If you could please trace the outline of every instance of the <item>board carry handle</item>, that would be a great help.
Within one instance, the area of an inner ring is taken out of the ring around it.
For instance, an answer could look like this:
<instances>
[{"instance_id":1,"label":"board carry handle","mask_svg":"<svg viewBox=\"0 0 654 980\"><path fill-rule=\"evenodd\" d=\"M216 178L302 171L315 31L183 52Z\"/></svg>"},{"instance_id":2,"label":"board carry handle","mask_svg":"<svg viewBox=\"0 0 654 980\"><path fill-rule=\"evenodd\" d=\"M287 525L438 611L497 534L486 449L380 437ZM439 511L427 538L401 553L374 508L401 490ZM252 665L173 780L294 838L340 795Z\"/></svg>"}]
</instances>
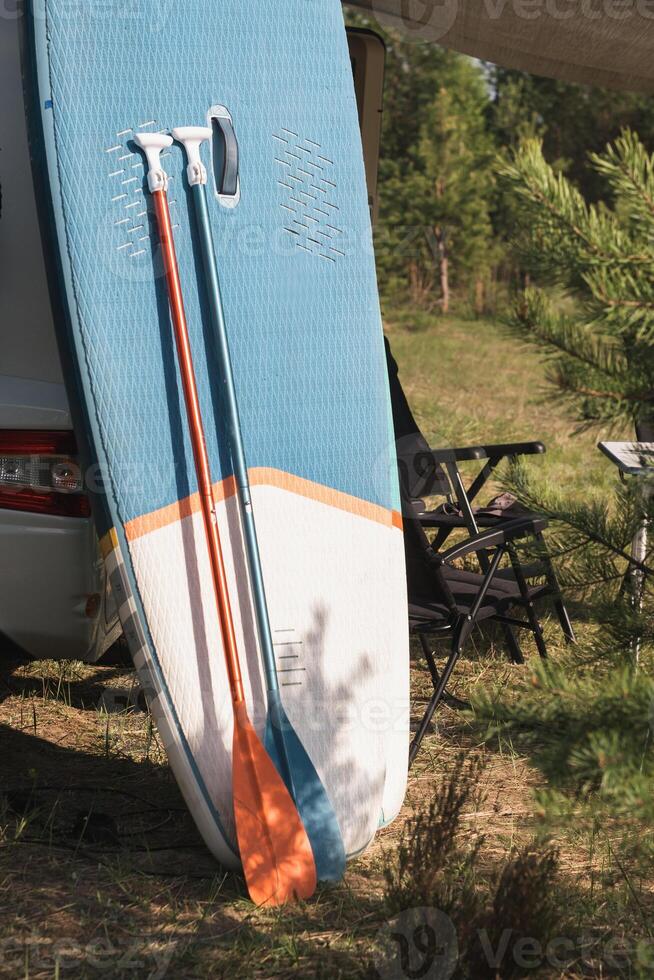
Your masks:
<instances>
[{"instance_id":1,"label":"board carry handle","mask_svg":"<svg viewBox=\"0 0 654 980\"><path fill-rule=\"evenodd\" d=\"M232 116L228 109L222 105L214 105L208 110L207 121L211 131L213 170L216 196L222 205L229 208L235 207L240 202L240 174L239 147Z\"/></svg>"},{"instance_id":2,"label":"board carry handle","mask_svg":"<svg viewBox=\"0 0 654 980\"><path fill-rule=\"evenodd\" d=\"M298 809L311 843L319 880L339 880L344 873L346 858L342 835L332 803L313 763L285 711L282 701L252 500L235 384L221 294L221 290L206 193L207 172L201 161L202 142L211 140L213 134L210 128L179 127L172 130L173 138L184 146L188 162L187 171L196 223L220 374L225 397L229 443L243 526L247 564L253 596L258 637L265 671L268 700L265 745Z\"/></svg>"},{"instance_id":3,"label":"board carry handle","mask_svg":"<svg viewBox=\"0 0 654 980\"><path fill-rule=\"evenodd\" d=\"M309 839L296 805L282 778L248 717L238 649L232 614L203 424L166 189L169 180L160 163L160 153L173 142L172 137L159 134L135 134L135 142L144 151L148 165L148 185L151 189L164 263L165 279L194 462L223 650L233 706L232 775L232 793L236 833L243 868L250 896L257 904L280 905L297 897L308 898L315 891L317 880L315 860Z\"/></svg>"}]
</instances>

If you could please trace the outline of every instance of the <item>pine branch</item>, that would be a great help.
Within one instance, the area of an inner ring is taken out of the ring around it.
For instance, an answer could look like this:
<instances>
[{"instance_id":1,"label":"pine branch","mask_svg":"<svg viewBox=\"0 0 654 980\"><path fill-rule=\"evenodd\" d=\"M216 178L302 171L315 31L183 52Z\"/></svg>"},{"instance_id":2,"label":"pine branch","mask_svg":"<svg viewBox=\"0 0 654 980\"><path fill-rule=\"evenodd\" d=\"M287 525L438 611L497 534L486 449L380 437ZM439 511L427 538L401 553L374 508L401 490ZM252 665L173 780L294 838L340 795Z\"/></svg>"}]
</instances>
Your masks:
<instances>
[{"instance_id":1,"label":"pine branch","mask_svg":"<svg viewBox=\"0 0 654 980\"><path fill-rule=\"evenodd\" d=\"M617 341L598 334L591 324L575 321L569 317L554 313L550 303L541 291L530 289L519 299L508 323L528 342L537 344L561 356L550 369L549 378L565 397L576 399L580 418L587 420L606 419L612 421L626 418L631 422L642 410L640 406L651 401L649 378L635 379ZM640 380L640 387L633 388L634 380Z\"/></svg>"},{"instance_id":2,"label":"pine branch","mask_svg":"<svg viewBox=\"0 0 654 980\"><path fill-rule=\"evenodd\" d=\"M587 388L583 386L575 385L574 388L570 386L570 391L575 394L588 396L592 398L609 399L616 401L654 402L654 393L650 392L639 394L622 394L618 397L617 392L603 391L597 389Z\"/></svg>"},{"instance_id":3,"label":"pine branch","mask_svg":"<svg viewBox=\"0 0 654 980\"><path fill-rule=\"evenodd\" d=\"M597 322L574 318L555 312L550 301L541 290L529 288L519 297L507 322L528 342L537 344L550 352L561 355L549 372L549 379L559 390L562 395L577 401L580 418L589 421L610 421L627 420L631 423L641 415L644 406L654 405L654 350L644 344L640 337L628 338L622 323L622 337L608 337L599 331Z\"/></svg>"},{"instance_id":4,"label":"pine branch","mask_svg":"<svg viewBox=\"0 0 654 980\"><path fill-rule=\"evenodd\" d=\"M589 324L581 323L563 315L555 313L550 302L541 290L529 288L518 298L508 324L518 330L528 342L544 343L551 348L585 364L610 377L623 378L628 377L627 364L621 349L613 341L596 335Z\"/></svg>"},{"instance_id":5,"label":"pine branch","mask_svg":"<svg viewBox=\"0 0 654 980\"><path fill-rule=\"evenodd\" d=\"M523 259L527 258L536 272L539 268L552 276L554 280L576 286L581 272L596 265L615 265L631 267L642 263L650 268L654 262L651 251L634 251L632 237L619 222L617 216L607 209L586 203L580 193L561 174L556 174L544 160L541 143L534 139L523 142L510 161L500 160L497 165L498 174L515 195L517 204L523 211L523 238L518 247Z\"/></svg>"},{"instance_id":6,"label":"pine branch","mask_svg":"<svg viewBox=\"0 0 654 980\"><path fill-rule=\"evenodd\" d=\"M654 575L654 565L634 560L629 550L632 539L642 520L641 511L642 503L638 489L623 485L616 491L614 505L609 515L609 503L605 501L570 499L553 489L536 484L532 479L530 469L519 460L508 468L502 482L505 487L513 493L531 510L545 514L548 518L574 530L586 540L625 562L625 570L633 568L649 576Z\"/></svg>"},{"instance_id":7,"label":"pine branch","mask_svg":"<svg viewBox=\"0 0 654 980\"><path fill-rule=\"evenodd\" d=\"M654 747L650 726L654 689L654 680L623 667L600 674L595 670L583 675L571 676L564 671L539 664L535 669L530 688L522 691L519 699L508 702L502 692L475 692L473 698L476 721L486 726L486 739L509 738L520 743L531 752L534 760L544 771L552 785L586 795L598 791L601 797L611 800L614 812L650 820L654 807L651 791L654 774Z\"/></svg>"},{"instance_id":8,"label":"pine branch","mask_svg":"<svg viewBox=\"0 0 654 980\"><path fill-rule=\"evenodd\" d=\"M590 158L596 170L607 178L618 199L626 202L632 211L632 216L649 224L654 220L654 162L634 132L628 129L623 131L614 144L607 147L603 154L591 154Z\"/></svg>"}]
</instances>

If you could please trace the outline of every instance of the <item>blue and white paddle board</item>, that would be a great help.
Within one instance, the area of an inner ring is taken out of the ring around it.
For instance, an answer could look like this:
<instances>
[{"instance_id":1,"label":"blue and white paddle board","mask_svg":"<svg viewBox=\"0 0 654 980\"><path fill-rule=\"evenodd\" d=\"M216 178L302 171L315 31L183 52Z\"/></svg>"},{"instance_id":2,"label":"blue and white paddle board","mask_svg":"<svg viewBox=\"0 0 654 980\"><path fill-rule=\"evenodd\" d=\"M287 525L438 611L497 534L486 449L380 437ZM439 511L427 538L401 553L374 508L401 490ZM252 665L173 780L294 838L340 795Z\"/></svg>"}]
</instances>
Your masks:
<instances>
[{"instance_id":1,"label":"blue and white paddle board","mask_svg":"<svg viewBox=\"0 0 654 980\"><path fill-rule=\"evenodd\" d=\"M232 117L240 146L240 202L229 209L212 195L211 214L284 705L333 801L349 856L367 847L379 825L396 815L404 795L408 744L408 639L401 520L380 316L355 96L340 0L131 0L127 2L42 0L24 18L24 66L34 174L61 346L68 356L89 451L104 473L106 494L96 506L108 569L121 605L121 620L176 776L206 843L225 866L237 867L231 792L232 711L153 214L134 133L205 124L211 106L224 105ZM183 152L175 145L164 157L186 307L229 576L230 594L245 671L249 711L260 733L265 719L265 693L219 383L213 364L211 329L194 248Z\"/></svg>"}]
</instances>

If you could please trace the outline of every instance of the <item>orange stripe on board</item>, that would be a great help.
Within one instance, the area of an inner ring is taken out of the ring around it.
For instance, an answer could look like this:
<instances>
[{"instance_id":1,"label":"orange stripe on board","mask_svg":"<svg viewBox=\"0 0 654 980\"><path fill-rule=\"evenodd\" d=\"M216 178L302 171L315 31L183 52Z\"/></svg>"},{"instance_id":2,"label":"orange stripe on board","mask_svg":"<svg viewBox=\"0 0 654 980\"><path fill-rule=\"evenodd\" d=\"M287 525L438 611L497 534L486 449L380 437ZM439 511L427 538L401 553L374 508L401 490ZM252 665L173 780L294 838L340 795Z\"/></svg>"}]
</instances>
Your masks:
<instances>
[{"instance_id":1,"label":"orange stripe on board","mask_svg":"<svg viewBox=\"0 0 654 980\"><path fill-rule=\"evenodd\" d=\"M391 525L393 512L381 506L368 502L356 497L276 469L264 468L254 468L249 474L251 486L272 486L315 500L333 507L374 521L386 525Z\"/></svg>"},{"instance_id":2,"label":"orange stripe on board","mask_svg":"<svg viewBox=\"0 0 654 980\"><path fill-rule=\"evenodd\" d=\"M365 518L387 526L402 528L402 519L399 513L348 494L276 469L259 467L248 471L251 486L272 486ZM200 511L200 498L197 492L190 496L160 509L132 520L124 526L127 540L134 540ZM237 487L234 478L230 477L213 485L214 498L219 502L235 495Z\"/></svg>"},{"instance_id":3,"label":"orange stripe on board","mask_svg":"<svg viewBox=\"0 0 654 980\"><path fill-rule=\"evenodd\" d=\"M125 525L125 532L128 540L134 540L161 528L177 522L201 510L200 495L196 492L188 497L159 509L134 519ZM226 480L213 484L214 499L219 502L236 494L236 484L233 477L228 477Z\"/></svg>"}]
</instances>

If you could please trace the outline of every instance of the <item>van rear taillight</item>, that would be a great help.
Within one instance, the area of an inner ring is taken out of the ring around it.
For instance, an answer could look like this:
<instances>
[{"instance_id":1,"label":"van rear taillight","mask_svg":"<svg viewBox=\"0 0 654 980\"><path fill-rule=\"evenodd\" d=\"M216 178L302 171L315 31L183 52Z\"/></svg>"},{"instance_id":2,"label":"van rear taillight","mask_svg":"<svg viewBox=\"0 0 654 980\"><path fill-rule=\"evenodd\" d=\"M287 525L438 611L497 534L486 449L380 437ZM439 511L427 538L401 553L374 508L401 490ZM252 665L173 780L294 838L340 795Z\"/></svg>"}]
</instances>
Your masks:
<instances>
[{"instance_id":1,"label":"van rear taillight","mask_svg":"<svg viewBox=\"0 0 654 980\"><path fill-rule=\"evenodd\" d=\"M30 430L0 430L0 509L4 509L71 517L87 517L91 514L89 499L83 492L83 478L81 468L76 458L76 444L73 432Z\"/></svg>"}]
</instances>

